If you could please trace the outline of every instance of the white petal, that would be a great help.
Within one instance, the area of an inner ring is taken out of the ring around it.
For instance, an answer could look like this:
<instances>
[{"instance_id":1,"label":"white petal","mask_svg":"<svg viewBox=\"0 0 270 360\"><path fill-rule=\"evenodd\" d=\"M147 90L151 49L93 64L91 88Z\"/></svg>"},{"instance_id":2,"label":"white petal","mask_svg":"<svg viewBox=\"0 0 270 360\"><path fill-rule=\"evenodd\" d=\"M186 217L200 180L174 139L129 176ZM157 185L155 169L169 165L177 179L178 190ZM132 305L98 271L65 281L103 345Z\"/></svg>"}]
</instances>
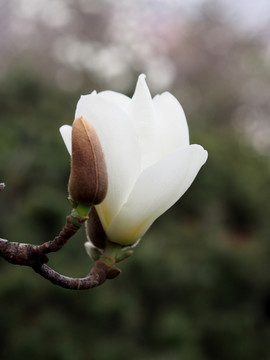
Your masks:
<instances>
[{"instance_id":1,"label":"white petal","mask_svg":"<svg viewBox=\"0 0 270 360\"><path fill-rule=\"evenodd\" d=\"M103 91L97 94L109 102L119 107L123 110L125 111L129 104L131 100L128 96L122 94L117 92L111 91L107 90L109 91Z\"/></svg>"},{"instance_id":2,"label":"white petal","mask_svg":"<svg viewBox=\"0 0 270 360\"><path fill-rule=\"evenodd\" d=\"M153 102L148 88L145 79L145 75L143 74L139 76L135 91L135 92L127 109L127 112L131 119L134 124L139 141L141 151L142 155L142 167L144 168L152 164L156 161L156 135L155 116Z\"/></svg>"},{"instance_id":3,"label":"white petal","mask_svg":"<svg viewBox=\"0 0 270 360\"><path fill-rule=\"evenodd\" d=\"M155 96L153 100L154 105L156 113L157 120L158 136L159 137L158 146L160 153L160 157L168 154L181 146L185 146L189 145L189 132L187 123L185 115L181 105L175 97L168 92L163 93L163 94Z\"/></svg>"},{"instance_id":4,"label":"white petal","mask_svg":"<svg viewBox=\"0 0 270 360\"><path fill-rule=\"evenodd\" d=\"M66 146L68 151L70 154L71 156L72 148L72 143L71 139L72 127L68 125L63 125L59 130L63 139L64 142Z\"/></svg>"},{"instance_id":5,"label":"white petal","mask_svg":"<svg viewBox=\"0 0 270 360\"><path fill-rule=\"evenodd\" d=\"M108 173L108 192L104 201L96 207L101 220L104 226L108 226L125 201L134 185L140 171L140 155L138 143L135 133L129 118L121 109L110 103L98 95L89 95L81 97L77 105L76 113L75 117L84 116L90 122L95 129L97 133L103 149Z\"/></svg>"},{"instance_id":6,"label":"white petal","mask_svg":"<svg viewBox=\"0 0 270 360\"><path fill-rule=\"evenodd\" d=\"M193 181L202 165L204 164L207 158L207 152L199 145L192 145L177 149L174 153L170 154L151 167L144 170L137 181L131 194L119 213L106 231L111 241L119 242L126 245L131 244L135 240L141 237L154 221L158 217L173 205L186 191Z\"/></svg>"}]
</instances>

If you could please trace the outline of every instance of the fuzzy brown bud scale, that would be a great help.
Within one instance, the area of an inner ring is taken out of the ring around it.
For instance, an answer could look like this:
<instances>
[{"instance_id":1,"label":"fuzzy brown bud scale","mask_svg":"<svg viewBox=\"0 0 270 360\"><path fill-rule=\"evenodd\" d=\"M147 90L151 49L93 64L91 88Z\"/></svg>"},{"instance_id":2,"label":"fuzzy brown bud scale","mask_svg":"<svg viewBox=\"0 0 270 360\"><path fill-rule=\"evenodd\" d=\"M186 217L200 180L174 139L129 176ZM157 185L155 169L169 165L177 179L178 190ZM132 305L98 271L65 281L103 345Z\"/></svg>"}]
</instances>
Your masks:
<instances>
[{"instance_id":1,"label":"fuzzy brown bud scale","mask_svg":"<svg viewBox=\"0 0 270 360\"><path fill-rule=\"evenodd\" d=\"M99 217L95 208L93 207L90 212L88 216L88 220L86 222L86 231L88 239L89 239L94 246L100 249L104 249L106 245L107 242L109 241L101 223Z\"/></svg>"},{"instance_id":2,"label":"fuzzy brown bud scale","mask_svg":"<svg viewBox=\"0 0 270 360\"><path fill-rule=\"evenodd\" d=\"M92 205L98 204L103 201L106 195L108 186L108 178L105 160L101 145L97 134L95 130L88 120L82 117L79 117L74 120L72 127L72 146L71 169L68 188L71 199L78 203Z\"/></svg>"}]
</instances>

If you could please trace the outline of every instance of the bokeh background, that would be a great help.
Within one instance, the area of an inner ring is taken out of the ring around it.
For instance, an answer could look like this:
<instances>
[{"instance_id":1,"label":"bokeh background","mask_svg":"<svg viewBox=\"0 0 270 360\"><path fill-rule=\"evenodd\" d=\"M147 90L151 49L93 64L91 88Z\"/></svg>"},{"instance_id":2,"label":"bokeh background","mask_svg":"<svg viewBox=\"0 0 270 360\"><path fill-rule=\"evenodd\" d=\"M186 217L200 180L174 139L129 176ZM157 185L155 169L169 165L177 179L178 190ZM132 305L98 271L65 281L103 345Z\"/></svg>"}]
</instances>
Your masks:
<instances>
[{"instance_id":1,"label":"bokeh background","mask_svg":"<svg viewBox=\"0 0 270 360\"><path fill-rule=\"evenodd\" d=\"M183 106L190 126L191 142L202 144L209 152L209 159L188 191L176 205L155 222L136 249L135 254L120 266L124 272L118 278L90 291L74 292L54 286L29 269L11 265L0 259L0 358L7 360L35 359L58 360L180 360L245 360L270 359L270 120L270 2L261 0L191 0L125 0L0 0L0 181L6 183L6 189L0 195L0 237L14 241L41 243L53 238L60 230L71 208L66 199L70 160L57 129L63 124L71 124L79 95L110 88L131 96L139 73L144 72L153 95L168 90L178 98ZM57 270L71 276L79 277L87 275L91 263L84 250L85 235L82 230L61 252L50 256L50 264Z\"/></svg>"}]
</instances>

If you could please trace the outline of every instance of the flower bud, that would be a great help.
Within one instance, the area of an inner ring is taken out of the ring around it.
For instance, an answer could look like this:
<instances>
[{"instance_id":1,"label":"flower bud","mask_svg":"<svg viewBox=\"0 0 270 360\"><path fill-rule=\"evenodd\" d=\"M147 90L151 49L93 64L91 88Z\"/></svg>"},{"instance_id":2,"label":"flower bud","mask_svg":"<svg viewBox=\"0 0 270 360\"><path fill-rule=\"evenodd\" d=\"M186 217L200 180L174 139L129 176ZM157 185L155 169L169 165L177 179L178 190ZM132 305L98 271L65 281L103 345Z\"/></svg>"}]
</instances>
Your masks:
<instances>
[{"instance_id":1,"label":"flower bud","mask_svg":"<svg viewBox=\"0 0 270 360\"><path fill-rule=\"evenodd\" d=\"M88 120L82 117L79 117L74 120L72 127L72 146L71 169L68 188L71 199L77 203L92 205L98 204L103 201L107 193L108 181L105 159L99 139L95 130Z\"/></svg>"},{"instance_id":2,"label":"flower bud","mask_svg":"<svg viewBox=\"0 0 270 360\"><path fill-rule=\"evenodd\" d=\"M88 240L96 247L99 249L104 249L108 240L107 236L100 221L99 217L95 208L96 207L93 207L90 212L86 224L86 232Z\"/></svg>"}]
</instances>

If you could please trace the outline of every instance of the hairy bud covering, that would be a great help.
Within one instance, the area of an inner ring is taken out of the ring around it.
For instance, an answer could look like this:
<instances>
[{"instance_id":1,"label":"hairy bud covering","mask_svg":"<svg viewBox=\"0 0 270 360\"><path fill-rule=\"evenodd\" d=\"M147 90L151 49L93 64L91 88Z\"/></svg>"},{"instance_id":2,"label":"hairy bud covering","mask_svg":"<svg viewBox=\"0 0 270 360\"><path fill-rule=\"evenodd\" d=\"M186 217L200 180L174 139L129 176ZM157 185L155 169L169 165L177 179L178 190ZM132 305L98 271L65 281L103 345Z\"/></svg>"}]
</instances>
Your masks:
<instances>
[{"instance_id":1,"label":"hairy bud covering","mask_svg":"<svg viewBox=\"0 0 270 360\"><path fill-rule=\"evenodd\" d=\"M100 249L104 249L108 240L105 232L101 223L95 207L93 207L89 213L89 217L86 223L86 230L87 236L89 240L94 246Z\"/></svg>"},{"instance_id":2,"label":"hairy bud covering","mask_svg":"<svg viewBox=\"0 0 270 360\"><path fill-rule=\"evenodd\" d=\"M79 117L74 120L72 127L72 146L71 169L68 188L72 200L78 203L93 205L98 204L103 201L107 193L108 181L106 165L102 148L99 139L95 130L88 120L82 117Z\"/></svg>"}]
</instances>

